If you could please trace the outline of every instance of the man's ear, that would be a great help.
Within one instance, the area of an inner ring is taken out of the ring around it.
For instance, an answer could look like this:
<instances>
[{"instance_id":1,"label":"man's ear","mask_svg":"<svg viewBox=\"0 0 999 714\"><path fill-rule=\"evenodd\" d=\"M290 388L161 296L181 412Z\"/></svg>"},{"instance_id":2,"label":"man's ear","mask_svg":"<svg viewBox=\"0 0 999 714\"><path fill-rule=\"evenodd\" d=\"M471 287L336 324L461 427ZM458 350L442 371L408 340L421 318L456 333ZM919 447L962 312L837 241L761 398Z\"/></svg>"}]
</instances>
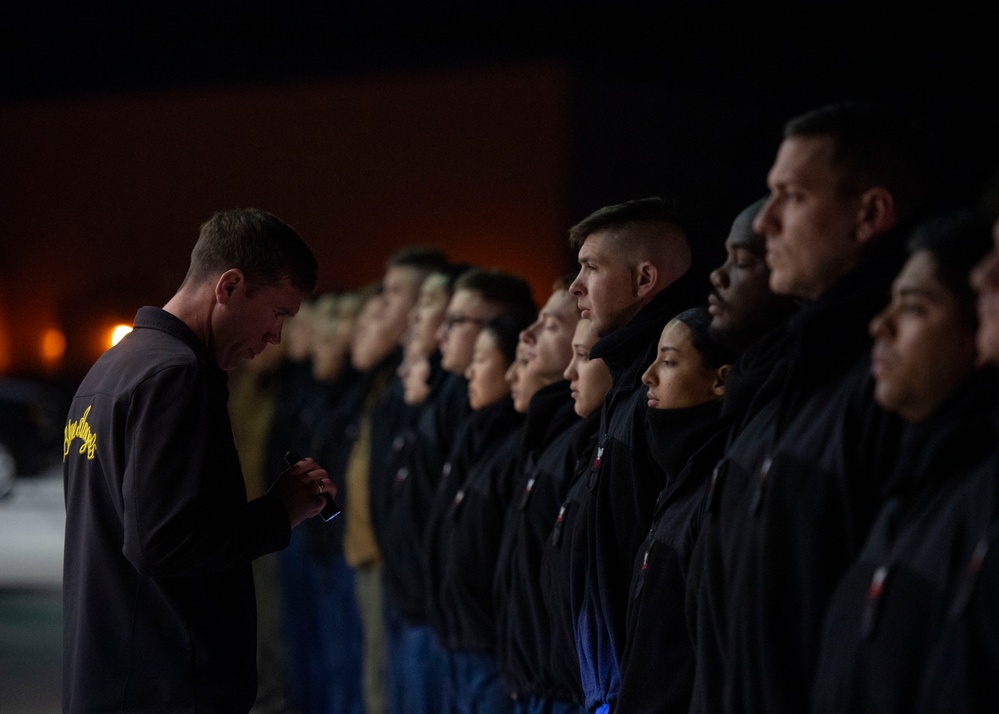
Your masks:
<instances>
[{"instance_id":1,"label":"man's ear","mask_svg":"<svg viewBox=\"0 0 999 714\"><path fill-rule=\"evenodd\" d=\"M643 261L636 266L633 271L634 287L634 292L636 297L641 298L647 296L655 286L658 278L658 269L655 264L650 261Z\"/></svg>"},{"instance_id":2,"label":"man's ear","mask_svg":"<svg viewBox=\"0 0 999 714\"><path fill-rule=\"evenodd\" d=\"M865 244L891 229L896 224L896 215L893 195L885 187L875 186L861 194L860 200L856 238L860 244Z\"/></svg>"},{"instance_id":3,"label":"man's ear","mask_svg":"<svg viewBox=\"0 0 999 714\"><path fill-rule=\"evenodd\" d=\"M227 304L237 288L241 286L245 289L245 280L241 271L237 269L233 268L224 272L219 278L216 284L215 291L215 299L220 304Z\"/></svg>"},{"instance_id":4,"label":"man's ear","mask_svg":"<svg viewBox=\"0 0 999 714\"><path fill-rule=\"evenodd\" d=\"M716 370L715 380L712 384L711 389L712 393L719 398L724 396L725 386L727 378L731 368L731 365L724 365Z\"/></svg>"}]
</instances>

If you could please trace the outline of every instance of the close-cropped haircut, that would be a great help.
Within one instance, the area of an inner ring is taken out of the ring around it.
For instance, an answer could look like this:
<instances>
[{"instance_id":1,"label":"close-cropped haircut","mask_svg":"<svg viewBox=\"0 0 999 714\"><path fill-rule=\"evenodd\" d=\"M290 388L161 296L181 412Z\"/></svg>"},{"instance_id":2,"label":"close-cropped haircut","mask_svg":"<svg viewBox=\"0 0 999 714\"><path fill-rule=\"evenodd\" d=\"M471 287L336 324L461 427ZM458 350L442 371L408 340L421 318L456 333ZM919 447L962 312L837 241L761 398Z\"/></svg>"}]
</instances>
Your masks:
<instances>
[{"instance_id":1,"label":"close-cropped haircut","mask_svg":"<svg viewBox=\"0 0 999 714\"><path fill-rule=\"evenodd\" d=\"M699 355L702 363L706 368L715 370L725 365L731 365L740 354L739 350L726 346L714 338L710 332L711 316L706 307L697 307L683 311L674 318L687 326L690 331L692 344Z\"/></svg>"},{"instance_id":2,"label":"close-cropped haircut","mask_svg":"<svg viewBox=\"0 0 999 714\"><path fill-rule=\"evenodd\" d=\"M437 271L447 264L447 258L441 250L432 247L410 246L401 249L391 255L386 262L386 267L408 267L424 271L428 273Z\"/></svg>"},{"instance_id":3,"label":"close-cropped haircut","mask_svg":"<svg viewBox=\"0 0 999 714\"><path fill-rule=\"evenodd\" d=\"M482 331L493 335L497 347L504 357L504 364L509 367L515 360L520 333L533 322L533 318L518 311L504 312L489 321L482 327Z\"/></svg>"},{"instance_id":4,"label":"close-cropped haircut","mask_svg":"<svg viewBox=\"0 0 999 714\"><path fill-rule=\"evenodd\" d=\"M293 228L272 214L253 208L217 212L201 226L199 238L192 251L190 267L183 284L196 284L212 276L230 269L238 269L243 273L249 292L279 284L286 280L305 295L311 295L317 283L318 267L314 254Z\"/></svg>"},{"instance_id":5,"label":"close-cropped haircut","mask_svg":"<svg viewBox=\"0 0 999 714\"><path fill-rule=\"evenodd\" d=\"M681 228L679 219L675 206L661 197L647 197L601 208L595 211L574 226L569 231L569 243L572 248L579 249L589 235L599 231L627 229L668 225ZM645 233L649 231L635 231Z\"/></svg>"},{"instance_id":6,"label":"close-cropped haircut","mask_svg":"<svg viewBox=\"0 0 999 714\"><path fill-rule=\"evenodd\" d=\"M847 101L819 107L789 120L784 127L783 138L826 136L833 138L831 163L842 172L839 189L843 195L854 195L879 185L891 192L900 219L909 217L921 207L930 190L933 160L929 134L910 117L892 107L874 102Z\"/></svg>"},{"instance_id":7,"label":"close-cropped haircut","mask_svg":"<svg viewBox=\"0 0 999 714\"><path fill-rule=\"evenodd\" d=\"M472 268L461 275L455 283L454 290L464 289L477 292L485 302L495 305L503 312L511 312L530 317L529 325L537 316L537 306L533 298L530 286L522 276L495 269Z\"/></svg>"},{"instance_id":8,"label":"close-cropped haircut","mask_svg":"<svg viewBox=\"0 0 999 714\"><path fill-rule=\"evenodd\" d=\"M927 251L934 259L936 277L957 299L961 316L971 328L977 328L978 320L976 295L969 283L969 272L992 247L991 223L976 211L964 209L934 215L919 224L909 239L907 246L910 255L920 251Z\"/></svg>"}]
</instances>

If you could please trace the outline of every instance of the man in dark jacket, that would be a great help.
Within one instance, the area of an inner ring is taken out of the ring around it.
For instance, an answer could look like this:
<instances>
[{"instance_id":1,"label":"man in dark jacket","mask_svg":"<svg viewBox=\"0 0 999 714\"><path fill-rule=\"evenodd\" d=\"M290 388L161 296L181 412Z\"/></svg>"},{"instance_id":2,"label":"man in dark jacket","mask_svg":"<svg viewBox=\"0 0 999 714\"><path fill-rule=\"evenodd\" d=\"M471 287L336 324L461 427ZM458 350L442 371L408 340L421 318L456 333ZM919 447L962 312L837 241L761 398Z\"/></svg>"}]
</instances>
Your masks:
<instances>
[{"instance_id":1,"label":"man in dark jacket","mask_svg":"<svg viewBox=\"0 0 999 714\"><path fill-rule=\"evenodd\" d=\"M849 103L819 108L789 122L768 179L771 194L753 224L765 237L772 290L804 301L789 323L778 361L757 395L758 407L728 449L721 469L720 514L712 533L722 553L721 567L711 570L713 596L725 602L715 613L723 620L698 631L698 637L718 637L724 662L697 663L723 673L723 710L746 712L798 712L807 710L817 657L822 616L834 585L856 554L882 498L884 478L898 440L898 423L871 400L867 325L874 312L887 301L890 281L902 263L905 228L924 199L928 181L926 138L907 119L876 105Z\"/></svg>"},{"instance_id":2,"label":"man in dark jacket","mask_svg":"<svg viewBox=\"0 0 999 714\"><path fill-rule=\"evenodd\" d=\"M578 250L579 273L570 288L584 317L590 319L600 339L591 350L591 358L602 358L612 373L612 387L604 403L595 458L572 532L570 586L578 656L586 708L592 712L612 709L618 697L631 563L649 527L656 497L666 484L665 474L649 454L645 415L647 403L641 377L654 354L658 336L669 319L701 301L700 281L692 275L690 246L669 204L658 198L649 198L600 209L570 229L570 244Z\"/></svg>"},{"instance_id":3,"label":"man in dark jacket","mask_svg":"<svg viewBox=\"0 0 999 714\"><path fill-rule=\"evenodd\" d=\"M966 571L959 555L968 541L960 514L963 499L976 484L973 477L980 465L996 453L994 416L998 385L994 367L977 368L975 298L966 276L990 246L990 226L975 215L959 214L941 216L920 226L910 243L910 257L893 283L891 303L869 324L874 341L872 365L877 403L908 422L892 481L895 486L877 517L859 555L836 586L827 611L820 658L813 693L813 713L916 712L927 699L913 683L925 682L925 661L949 609L952 574ZM964 711L953 697L947 711ZM998 702L993 701L980 710L993 710Z\"/></svg>"},{"instance_id":4,"label":"man in dark jacket","mask_svg":"<svg viewBox=\"0 0 999 714\"><path fill-rule=\"evenodd\" d=\"M752 222L766 201L760 200L747 207L734 220L725 242L726 260L710 273L709 311L712 317L708 332L719 342L742 351L727 377L721 415L730 423L727 439L729 443L752 412L754 398L782 349L784 325L796 308L797 301L793 298L774 294L769 286L770 270L765 261L765 237L752 229ZM708 572L718 564L720 556L711 533L718 518L718 509L711 506L716 502L714 482L719 469L713 469L701 530L691 558L686 601L689 628L694 636L696 664L718 662L717 639L712 637L696 638L698 618L703 617L711 620L710 609L718 606L711 589L700 586L711 581ZM719 700L721 672L697 665L693 687L693 711L704 709L703 700Z\"/></svg>"},{"instance_id":5,"label":"man in dark jacket","mask_svg":"<svg viewBox=\"0 0 999 714\"><path fill-rule=\"evenodd\" d=\"M316 283L314 254L291 228L272 215L251 209L218 213L203 225L184 283L163 308L143 307L137 314L133 332L101 357L82 382L71 404L65 431L64 466L67 513L64 576L64 658L63 707L65 711L193 712L250 710L256 696L256 613L251 560L288 545L291 528L319 513L332 489L326 472L309 458L286 469L266 494L248 502L227 408L227 370L280 340L284 319L295 314Z\"/></svg>"},{"instance_id":6,"label":"man in dark jacket","mask_svg":"<svg viewBox=\"0 0 999 714\"><path fill-rule=\"evenodd\" d=\"M540 586L545 605L550 635L549 643L538 646L548 650L548 660L540 675L543 681L550 682L555 696L576 706L575 711L584 711L579 662L576 656L575 631L569 583L572 566L570 537L582 492L586 488L598 434L601 406L611 386L611 375L602 359L590 359L590 350L597 341L590 319L579 319L572 341L573 355L564 373L574 402L574 411L581 419L570 430L567 442L560 439L552 443L545 451L545 462L553 462L560 457L563 461L561 480L565 495L546 527L548 534L542 548L540 567ZM550 710L562 714L574 711L569 705Z\"/></svg>"},{"instance_id":7,"label":"man in dark jacket","mask_svg":"<svg viewBox=\"0 0 999 714\"><path fill-rule=\"evenodd\" d=\"M425 547L425 535L430 509L457 433L470 414L466 380L463 374L471 360L472 349L479 331L486 322L506 311L526 311L532 314L536 311L529 285L521 277L500 271L469 267L456 278L439 333L441 371L432 377L431 390L401 448L405 450L395 474L385 532L385 552L388 593L404 620L407 706L412 711L439 711L446 707L440 684L441 667L434 665L444 655L430 627L427 574L428 554ZM413 660L418 653L423 655L423 662Z\"/></svg>"},{"instance_id":8,"label":"man in dark jacket","mask_svg":"<svg viewBox=\"0 0 999 714\"><path fill-rule=\"evenodd\" d=\"M984 712L999 709L999 687L995 675L999 668L999 630L996 603L999 590L999 481L999 454L994 454L979 467L967 486L958 516L963 542L957 553L952 555L960 565L953 572L948 611L940 631L926 655L926 664L920 685L918 713ZM995 216L999 214L995 178L986 193L983 209L992 223L993 247L971 272L971 283L977 295L978 327L976 341L979 360L993 368L999 365L999 228ZM980 440L994 449L996 437ZM995 400L993 396L993 425Z\"/></svg>"},{"instance_id":9,"label":"man in dark jacket","mask_svg":"<svg viewBox=\"0 0 999 714\"><path fill-rule=\"evenodd\" d=\"M345 560L354 570L357 601L363 622L364 648L365 711L369 714L381 714L386 711L385 616L382 606L382 568L380 547L384 538L382 526L387 506L388 468L386 461L407 409L402 399L401 383L395 373L401 360L403 336L407 328L410 310L416 303L422 283L429 273L443 265L445 258L438 250L414 247L400 250L387 261L380 294L370 299L363 309L351 341L350 353L352 366L362 374L356 410L349 422L346 446L343 551Z\"/></svg>"},{"instance_id":10,"label":"man in dark jacket","mask_svg":"<svg viewBox=\"0 0 999 714\"><path fill-rule=\"evenodd\" d=\"M559 507L566 497L576 459L573 447L579 418L575 411L568 380L562 376L573 355L572 341L579 318L575 300L566 290L571 282L571 276L558 283L535 322L520 335L527 356L522 368L527 383L545 385L536 390L523 410L527 413L520 450L517 491L506 515L494 588L497 617L500 666L505 685L515 698L515 712L555 712L578 711L576 690L563 686L550 675L551 629L540 582L542 550ZM515 397L515 408L522 409Z\"/></svg>"},{"instance_id":11,"label":"man in dark jacket","mask_svg":"<svg viewBox=\"0 0 999 714\"><path fill-rule=\"evenodd\" d=\"M419 564L412 555L413 533L422 534L426 511L423 490L409 488L415 484L408 477L413 465L413 453L419 441L418 434L432 432L435 420L424 418L435 414L437 400L447 373L441 369L436 334L443 321L456 278L468 269L466 265L448 264L431 273L422 283L416 305L411 309L405 341L403 362L399 370L403 385L403 398L408 408L401 430L395 437L382 464L391 479L384 497L384 513L376 530L383 559L384 592L383 605L386 615L387 671L389 711L395 712L401 702L403 711L416 713L441 711L445 697L439 684L445 675L444 652L425 621L422 579L411 577L411 573L419 571ZM416 607L405 611L421 613L417 618L404 617L403 612L412 602Z\"/></svg>"}]
</instances>

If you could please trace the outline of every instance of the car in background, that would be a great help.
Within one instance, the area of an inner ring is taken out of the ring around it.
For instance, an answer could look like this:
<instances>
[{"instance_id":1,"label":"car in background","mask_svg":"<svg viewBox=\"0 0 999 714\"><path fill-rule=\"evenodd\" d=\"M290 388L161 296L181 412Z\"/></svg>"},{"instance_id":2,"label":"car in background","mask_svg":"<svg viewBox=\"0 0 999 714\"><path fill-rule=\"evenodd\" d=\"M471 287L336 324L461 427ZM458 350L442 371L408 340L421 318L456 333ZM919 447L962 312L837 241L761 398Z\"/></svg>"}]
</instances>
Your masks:
<instances>
[{"instance_id":1,"label":"car in background","mask_svg":"<svg viewBox=\"0 0 999 714\"><path fill-rule=\"evenodd\" d=\"M34 379L0 376L0 497L7 495L13 487L17 477L40 475L58 466L62 459L62 435L68 401L65 391L58 386Z\"/></svg>"}]
</instances>

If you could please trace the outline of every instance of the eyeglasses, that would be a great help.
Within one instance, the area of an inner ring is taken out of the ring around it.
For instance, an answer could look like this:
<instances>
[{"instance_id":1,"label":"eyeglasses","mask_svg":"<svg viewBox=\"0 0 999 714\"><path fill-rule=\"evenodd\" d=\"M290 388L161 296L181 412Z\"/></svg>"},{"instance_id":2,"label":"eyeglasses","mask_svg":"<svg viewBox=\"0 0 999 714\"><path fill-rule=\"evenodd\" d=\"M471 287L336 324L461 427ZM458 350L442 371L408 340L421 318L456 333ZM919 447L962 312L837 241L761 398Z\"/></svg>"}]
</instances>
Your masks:
<instances>
[{"instance_id":1,"label":"eyeglasses","mask_svg":"<svg viewBox=\"0 0 999 714\"><path fill-rule=\"evenodd\" d=\"M480 326L486 323L485 319L466 316L447 316L443 322L444 331L449 331L456 326L467 323L475 324Z\"/></svg>"}]
</instances>

